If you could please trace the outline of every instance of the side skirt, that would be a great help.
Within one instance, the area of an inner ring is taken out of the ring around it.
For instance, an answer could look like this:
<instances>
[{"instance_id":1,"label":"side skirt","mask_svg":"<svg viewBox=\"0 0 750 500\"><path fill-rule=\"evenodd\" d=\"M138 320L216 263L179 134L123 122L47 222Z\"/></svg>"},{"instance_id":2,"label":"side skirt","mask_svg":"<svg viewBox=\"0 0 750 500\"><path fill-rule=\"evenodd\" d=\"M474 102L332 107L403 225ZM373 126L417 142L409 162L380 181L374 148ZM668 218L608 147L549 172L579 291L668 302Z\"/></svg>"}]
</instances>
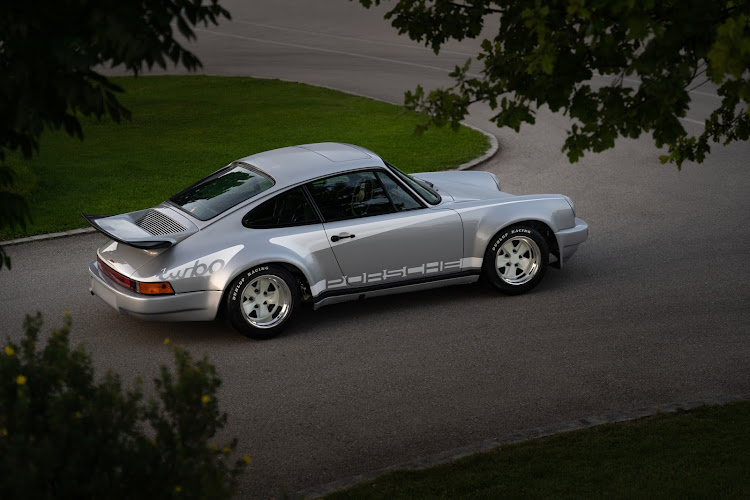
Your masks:
<instances>
[{"instance_id":1,"label":"side skirt","mask_svg":"<svg viewBox=\"0 0 750 500\"><path fill-rule=\"evenodd\" d=\"M418 291L462 284L467 284L477 282L480 276L480 270L477 270L435 279L413 281L405 282L388 286L355 288L338 291L334 294L325 292L314 299L314 309L328 305L374 297Z\"/></svg>"}]
</instances>

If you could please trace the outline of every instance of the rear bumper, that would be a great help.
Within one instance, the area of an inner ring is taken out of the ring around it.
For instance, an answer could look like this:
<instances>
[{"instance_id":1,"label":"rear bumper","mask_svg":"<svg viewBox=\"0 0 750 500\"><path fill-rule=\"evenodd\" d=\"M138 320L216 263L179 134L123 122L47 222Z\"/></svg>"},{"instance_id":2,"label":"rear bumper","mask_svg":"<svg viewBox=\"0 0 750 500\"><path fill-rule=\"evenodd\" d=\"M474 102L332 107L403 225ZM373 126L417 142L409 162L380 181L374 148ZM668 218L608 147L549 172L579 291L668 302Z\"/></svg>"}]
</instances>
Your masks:
<instances>
[{"instance_id":1,"label":"rear bumper","mask_svg":"<svg viewBox=\"0 0 750 500\"><path fill-rule=\"evenodd\" d=\"M554 234L557 240L559 252L559 262L561 268L563 263L570 259L576 251L580 243L584 242L588 236L588 224L581 219L575 217L575 226L571 228L562 230Z\"/></svg>"},{"instance_id":2,"label":"rear bumper","mask_svg":"<svg viewBox=\"0 0 750 500\"><path fill-rule=\"evenodd\" d=\"M101 272L96 262L92 262L89 266L90 280L90 292L98 297L110 306L122 314L136 317L144 320L165 321L212 321L216 316L222 295L222 291L206 291L183 293L165 296L146 296L127 290L115 283Z\"/></svg>"}]
</instances>

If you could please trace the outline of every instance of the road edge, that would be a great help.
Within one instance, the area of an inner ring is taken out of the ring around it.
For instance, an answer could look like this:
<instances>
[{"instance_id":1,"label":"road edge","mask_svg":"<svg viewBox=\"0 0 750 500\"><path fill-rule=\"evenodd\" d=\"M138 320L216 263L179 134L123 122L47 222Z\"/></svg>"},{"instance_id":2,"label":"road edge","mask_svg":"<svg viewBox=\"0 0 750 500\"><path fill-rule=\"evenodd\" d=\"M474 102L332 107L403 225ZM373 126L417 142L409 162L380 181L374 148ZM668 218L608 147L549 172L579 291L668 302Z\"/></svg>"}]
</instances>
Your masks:
<instances>
[{"instance_id":1,"label":"road edge","mask_svg":"<svg viewBox=\"0 0 750 500\"><path fill-rule=\"evenodd\" d=\"M482 155L470 161L458 166L455 170L461 171L471 169L483 164L495 157L499 150L499 143L497 137L493 134L480 128L476 127L465 122L460 122L463 125L484 134L488 141L489 147L487 151Z\"/></svg>"},{"instance_id":2,"label":"road edge","mask_svg":"<svg viewBox=\"0 0 750 500\"><path fill-rule=\"evenodd\" d=\"M291 498L313 499L372 480L383 474L398 470L419 470L454 461L478 453L491 451L505 445L522 442L572 431L586 429L604 424L638 420L662 413L672 413L689 410L703 406L717 405L750 400L750 393L746 394L731 395L681 402L674 402L603 415L589 416L562 423L514 432L495 439L489 439L436 454L419 457L411 461L394 465L313 487L297 491Z\"/></svg>"},{"instance_id":3,"label":"road edge","mask_svg":"<svg viewBox=\"0 0 750 500\"><path fill-rule=\"evenodd\" d=\"M92 226L87 228L79 228L66 231L37 235L5 241L0 241L0 246L6 247L7 246L12 246L21 244L67 237L96 232L96 230Z\"/></svg>"}]
</instances>

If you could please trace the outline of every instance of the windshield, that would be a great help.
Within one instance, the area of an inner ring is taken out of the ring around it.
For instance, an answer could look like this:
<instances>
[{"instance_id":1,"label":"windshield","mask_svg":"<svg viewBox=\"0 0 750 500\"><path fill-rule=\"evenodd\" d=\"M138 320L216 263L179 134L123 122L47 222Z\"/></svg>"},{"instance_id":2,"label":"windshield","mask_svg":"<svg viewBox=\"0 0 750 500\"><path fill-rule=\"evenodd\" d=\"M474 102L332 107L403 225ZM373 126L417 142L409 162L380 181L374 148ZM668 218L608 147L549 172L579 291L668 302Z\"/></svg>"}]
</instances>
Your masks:
<instances>
[{"instance_id":1,"label":"windshield","mask_svg":"<svg viewBox=\"0 0 750 500\"><path fill-rule=\"evenodd\" d=\"M254 169L246 164L235 162L184 190L171 198L171 202L200 220L207 220L242 202L247 200L272 187L275 183L270 177Z\"/></svg>"},{"instance_id":2,"label":"windshield","mask_svg":"<svg viewBox=\"0 0 750 500\"><path fill-rule=\"evenodd\" d=\"M386 162L385 164L403 181L406 183L426 201L433 206L441 202L441 196L423 181L413 177L403 172L396 167Z\"/></svg>"}]
</instances>

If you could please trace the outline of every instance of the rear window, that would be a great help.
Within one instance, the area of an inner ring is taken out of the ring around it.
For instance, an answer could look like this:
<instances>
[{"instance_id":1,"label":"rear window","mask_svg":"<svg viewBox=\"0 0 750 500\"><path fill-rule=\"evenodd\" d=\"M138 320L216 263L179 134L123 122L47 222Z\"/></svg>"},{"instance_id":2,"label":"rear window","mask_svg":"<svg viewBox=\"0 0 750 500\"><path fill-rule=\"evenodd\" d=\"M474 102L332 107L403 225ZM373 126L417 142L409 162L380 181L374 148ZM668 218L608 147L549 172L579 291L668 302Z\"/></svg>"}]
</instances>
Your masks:
<instances>
[{"instance_id":1,"label":"rear window","mask_svg":"<svg viewBox=\"0 0 750 500\"><path fill-rule=\"evenodd\" d=\"M257 195L273 186L274 182L268 175L254 169L246 164L236 162L187 188L170 199L171 202L200 220L208 220L232 207Z\"/></svg>"}]
</instances>

